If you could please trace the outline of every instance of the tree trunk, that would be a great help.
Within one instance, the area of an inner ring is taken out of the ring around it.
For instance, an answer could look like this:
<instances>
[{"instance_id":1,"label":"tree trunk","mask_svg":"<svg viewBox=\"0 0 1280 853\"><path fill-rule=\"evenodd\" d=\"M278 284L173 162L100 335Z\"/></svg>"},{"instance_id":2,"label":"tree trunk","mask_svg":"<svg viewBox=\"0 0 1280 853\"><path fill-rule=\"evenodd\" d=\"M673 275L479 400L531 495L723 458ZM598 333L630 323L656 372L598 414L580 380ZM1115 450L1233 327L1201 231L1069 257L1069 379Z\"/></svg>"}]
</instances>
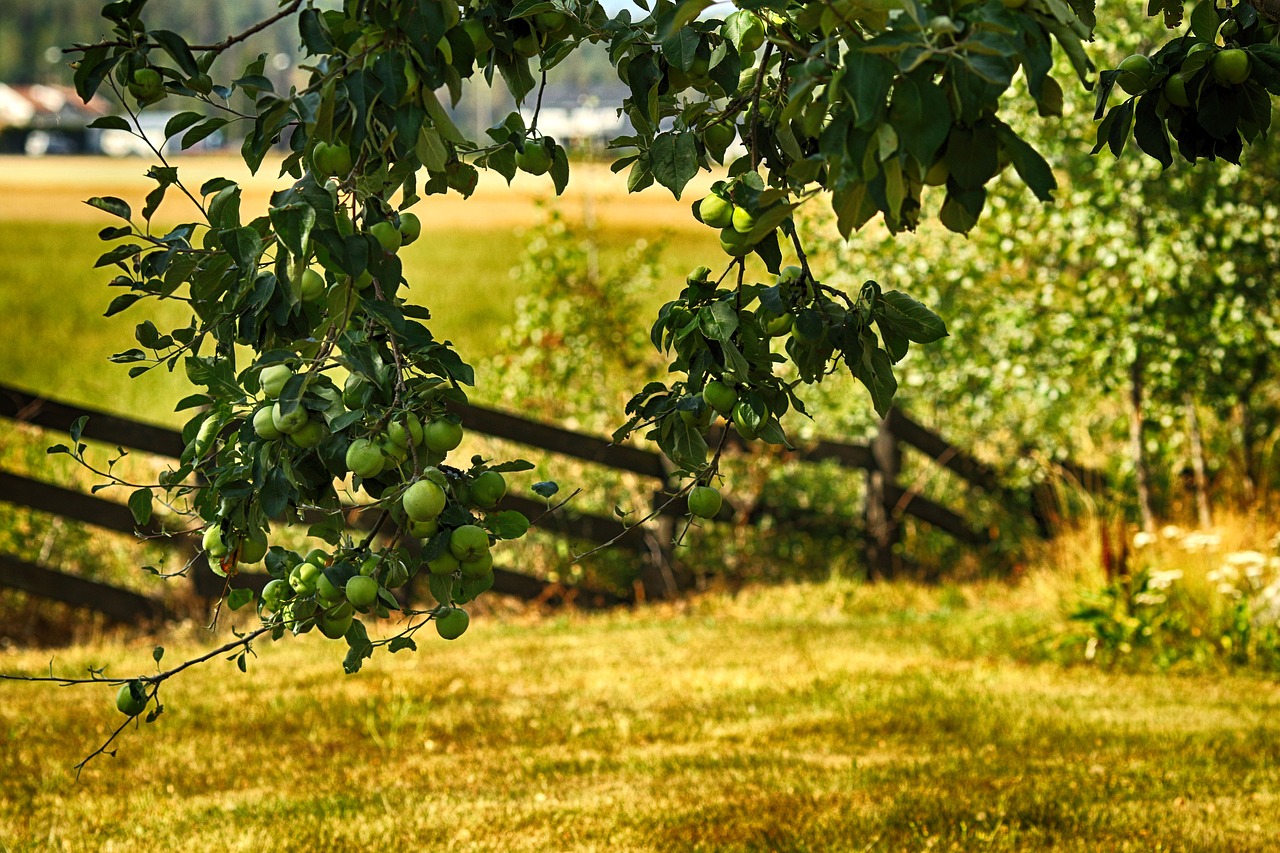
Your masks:
<instances>
[{"instance_id":1,"label":"tree trunk","mask_svg":"<svg viewBox=\"0 0 1280 853\"><path fill-rule=\"evenodd\" d=\"M1211 511L1208 497L1208 484L1202 435L1196 403L1189 393L1184 400L1187 420L1198 522L1202 529L1209 529L1212 525Z\"/></svg>"},{"instance_id":2,"label":"tree trunk","mask_svg":"<svg viewBox=\"0 0 1280 853\"><path fill-rule=\"evenodd\" d=\"M1149 533L1155 533L1155 523L1151 505L1148 471L1144 443L1144 428L1145 424L1143 411L1144 397L1143 363L1140 354L1135 356L1130 368L1130 442L1135 474L1135 481L1142 531Z\"/></svg>"},{"instance_id":3,"label":"tree trunk","mask_svg":"<svg viewBox=\"0 0 1280 853\"><path fill-rule=\"evenodd\" d=\"M1236 408L1240 434L1240 443L1243 497L1243 501L1246 507L1254 506L1256 499L1255 464L1252 433L1253 427L1252 418L1247 402L1240 402Z\"/></svg>"}]
</instances>

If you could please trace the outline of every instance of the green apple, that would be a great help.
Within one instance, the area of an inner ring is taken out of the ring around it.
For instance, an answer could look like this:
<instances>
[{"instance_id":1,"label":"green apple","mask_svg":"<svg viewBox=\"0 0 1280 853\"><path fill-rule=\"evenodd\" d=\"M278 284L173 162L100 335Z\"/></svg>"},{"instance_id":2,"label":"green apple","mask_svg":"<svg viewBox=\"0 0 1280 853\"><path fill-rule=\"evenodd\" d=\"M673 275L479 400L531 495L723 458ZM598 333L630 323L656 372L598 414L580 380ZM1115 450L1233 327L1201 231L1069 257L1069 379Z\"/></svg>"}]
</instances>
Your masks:
<instances>
[{"instance_id":1,"label":"green apple","mask_svg":"<svg viewBox=\"0 0 1280 853\"><path fill-rule=\"evenodd\" d=\"M338 639L343 637L351 626L354 620L354 609L344 601L343 603L320 614L316 621L317 626L323 635L330 639Z\"/></svg>"},{"instance_id":2,"label":"green apple","mask_svg":"<svg viewBox=\"0 0 1280 853\"><path fill-rule=\"evenodd\" d=\"M516 39L513 44L513 50L517 55L525 57L532 57L538 55L540 48L539 39L537 33L532 32Z\"/></svg>"},{"instance_id":3,"label":"green apple","mask_svg":"<svg viewBox=\"0 0 1280 853\"><path fill-rule=\"evenodd\" d=\"M483 577L491 572L493 567L493 558L491 553L487 552L474 560L459 561L459 565L461 573L464 577L470 577L474 578Z\"/></svg>"},{"instance_id":4,"label":"green apple","mask_svg":"<svg viewBox=\"0 0 1280 853\"><path fill-rule=\"evenodd\" d=\"M423 436L423 441L429 449L437 453L447 453L458 447L463 437L463 430L460 424L442 418L431 421L424 427Z\"/></svg>"},{"instance_id":5,"label":"green apple","mask_svg":"<svg viewBox=\"0 0 1280 853\"><path fill-rule=\"evenodd\" d=\"M253 428L257 436L265 440L273 440L281 438L282 434L275 426L272 414L272 406L268 405L257 410L254 415L252 421Z\"/></svg>"},{"instance_id":6,"label":"green apple","mask_svg":"<svg viewBox=\"0 0 1280 853\"><path fill-rule=\"evenodd\" d=\"M493 470L481 472L470 485L471 497L476 506L486 509L496 506L506 493L506 483L501 473Z\"/></svg>"},{"instance_id":7,"label":"green apple","mask_svg":"<svg viewBox=\"0 0 1280 853\"><path fill-rule=\"evenodd\" d=\"M388 425L387 434L390 440L399 447L407 449L411 444L416 445L421 444L423 440L423 427L419 418L410 411L403 418L397 417Z\"/></svg>"},{"instance_id":8,"label":"green apple","mask_svg":"<svg viewBox=\"0 0 1280 853\"><path fill-rule=\"evenodd\" d=\"M738 393L734 388L719 380L712 380L705 385L702 394L703 400L713 409L721 415L728 416L732 411L738 399Z\"/></svg>"},{"instance_id":9,"label":"green apple","mask_svg":"<svg viewBox=\"0 0 1280 853\"><path fill-rule=\"evenodd\" d=\"M421 222L418 216L411 212L404 212L400 214L400 222L399 229L402 235L403 241L403 245L407 245L415 241L420 236L422 227Z\"/></svg>"},{"instance_id":10,"label":"green apple","mask_svg":"<svg viewBox=\"0 0 1280 853\"><path fill-rule=\"evenodd\" d=\"M318 578L322 573L320 566L310 562L303 562L293 569L288 579L290 585L298 596L307 596L314 595L317 591Z\"/></svg>"},{"instance_id":11,"label":"green apple","mask_svg":"<svg viewBox=\"0 0 1280 853\"><path fill-rule=\"evenodd\" d=\"M444 509L446 502L446 496L443 490L436 484L430 480L422 479L410 485L405 491L402 497L402 504L406 514L412 521L427 521L437 518Z\"/></svg>"},{"instance_id":12,"label":"green apple","mask_svg":"<svg viewBox=\"0 0 1280 853\"><path fill-rule=\"evenodd\" d=\"M461 636L467 629L469 625L469 616L466 611L459 608L444 608L434 619L438 633L443 639L452 640Z\"/></svg>"},{"instance_id":13,"label":"green apple","mask_svg":"<svg viewBox=\"0 0 1280 853\"><path fill-rule=\"evenodd\" d=\"M564 12L557 10L551 10L538 13L534 15L533 21L538 30L545 33L550 34L554 33L562 29L568 23L568 17Z\"/></svg>"},{"instance_id":14,"label":"green apple","mask_svg":"<svg viewBox=\"0 0 1280 853\"><path fill-rule=\"evenodd\" d=\"M398 228L388 221L376 222L370 229L370 233L378 242L386 253L393 254L399 250L403 242L403 236Z\"/></svg>"},{"instance_id":15,"label":"green apple","mask_svg":"<svg viewBox=\"0 0 1280 853\"><path fill-rule=\"evenodd\" d=\"M322 570L316 579L316 594L327 605L333 605L344 599L344 590L334 584Z\"/></svg>"},{"instance_id":16,"label":"green apple","mask_svg":"<svg viewBox=\"0 0 1280 853\"><path fill-rule=\"evenodd\" d=\"M378 584L373 577L360 575L348 579L346 586L346 597L352 606L362 610L371 606L378 598Z\"/></svg>"},{"instance_id":17,"label":"green apple","mask_svg":"<svg viewBox=\"0 0 1280 853\"><path fill-rule=\"evenodd\" d=\"M273 405L272 416L273 423L277 430L286 435L290 435L303 427L310 420L307 412L303 407L299 406L286 414L282 413L280 403L278 402Z\"/></svg>"},{"instance_id":18,"label":"green apple","mask_svg":"<svg viewBox=\"0 0 1280 853\"><path fill-rule=\"evenodd\" d=\"M698 211L703 223L715 228L725 228L732 224L734 209L732 202L722 197L715 195L710 195L700 200Z\"/></svg>"},{"instance_id":19,"label":"green apple","mask_svg":"<svg viewBox=\"0 0 1280 853\"><path fill-rule=\"evenodd\" d=\"M732 226L734 230L740 233L745 234L749 233L755 226L756 220L755 216L745 208L734 206L732 212Z\"/></svg>"},{"instance_id":20,"label":"green apple","mask_svg":"<svg viewBox=\"0 0 1280 853\"><path fill-rule=\"evenodd\" d=\"M488 532L477 525L470 524L457 527L450 536L449 548L453 555L461 562L474 561L488 553L490 545Z\"/></svg>"},{"instance_id":21,"label":"green apple","mask_svg":"<svg viewBox=\"0 0 1280 853\"><path fill-rule=\"evenodd\" d=\"M314 270L309 268L300 275L299 284L300 296L303 302L316 302L325 294L326 284L324 277Z\"/></svg>"},{"instance_id":22,"label":"green apple","mask_svg":"<svg viewBox=\"0 0 1280 853\"><path fill-rule=\"evenodd\" d=\"M346 452L345 461L348 469L361 478L369 478L377 476L384 469L385 459L381 447L371 440L362 438L351 442Z\"/></svg>"},{"instance_id":23,"label":"green apple","mask_svg":"<svg viewBox=\"0 0 1280 853\"><path fill-rule=\"evenodd\" d=\"M166 93L162 77L159 72L151 68L140 68L134 72L128 85L129 90L139 102L150 103L162 99Z\"/></svg>"},{"instance_id":24,"label":"green apple","mask_svg":"<svg viewBox=\"0 0 1280 853\"><path fill-rule=\"evenodd\" d=\"M1140 54L1134 54L1122 60L1118 67L1119 73L1115 79L1120 88L1130 95L1136 95L1145 92L1149 85L1154 71L1154 65L1148 56Z\"/></svg>"},{"instance_id":25,"label":"green apple","mask_svg":"<svg viewBox=\"0 0 1280 853\"><path fill-rule=\"evenodd\" d=\"M482 55L492 49L493 44L484 27L482 22L476 19L467 19L462 25L464 29L472 40L477 56Z\"/></svg>"},{"instance_id":26,"label":"green apple","mask_svg":"<svg viewBox=\"0 0 1280 853\"><path fill-rule=\"evenodd\" d=\"M215 523L207 527L203 535L202 542L203 549L209 556L218 557L227 556L229 549L223 538L220 523Z\"/></svg>"},{"instance_id":27,"label":"green apple","mask_svg":"<svg viewBox=\"0 0 1280 853\"><path fill-rule=\"evenodd\" d=\"M303 424L288 435L288 440L295 445L304 449L314 449L322 443L328 432L321 421L308 419Z\"/></svg>"},{"instance_id":28,"label":"green apple","mask_svg":"<svg viewBox=\"0 0 1280 853\"><path fill-rule=\"evenodd\" d=\"M460 562L450 551L446 550L436 557L427 563L430 573L434 575L441 576L450 575L459 570L460 566Z\"/></svg>"},{"instance_id":29,"label":"green apple","mask_svg":"<svg viewBox=\"0 0 1280 853\"><path fill-rule=\"evenodd\" d=\"M551 163L551 157L546 148L541 142L527 142L523 149L516 154L515 161L518 168L532 175L543 175L549 170Z\"/></svg>"},{"instance_id":30,"label":"green apple","mask_svg":"<svg viewBox=\"0 0 1280 853\"><path fill-rule=\"evenodd\" d=\"M1236 48L1219 51L1212 61L1212 74L1216 81L1224 85L1238 85L1244 82L1250 75L1250 64L1249 55L1246 51Z\"/></svg>"},{"instance_id":31,"label":"green apple","mask_svg":"<svg viewBox=\"0 0 1280 853\"><path fill-rule=\"evenodd\" d=\"M694 516L706 519L713 518L720 510L722 503L722 497L718 490L709 486L696 486L690 492L687 498L689 513Z\"/></svg>"},{"instance_id":32,"label":"green apple","mask_svg":"<svg viewBox=\"0 0 1280 853\"><path fill-rule=\"evenodd\" d=\"M267 537L263 531L254 529L249 532L241 542L238 557L239 562L247 564L257 563L265 557L269 547Z\"/></svg>"},{"instance_id":33,"label":"green apple","mask_svg":"<svg viewBox=\"0 0 1280 853\"><path fill-rule=\"evenodd\" d=\"M283 364L274 364L264 367L259 374L259 381L263 394L270 399L277 399L288 381L295 374L289 366Z\"/></svg>"},{"instance_id":34,"label":"green apple","mask_svg":"<svg viewBox=\"0 0 1280 853\"><path fill-rule=\"evenodd\" d=\"M438 518L424 521L410 521L408 528L409 534L416 538L425 540L435 535L439 530L439 523Z\"/></svg>"},{"instance_id":35,"label":"green apple","mask_svg":"<svg viewBox=\"0 0 1280 853\"><path fill-rule=\"evenodd\" d=\"M737 230L732 226L721 228L720 237L720 243L722 250L733 257L744 257L752 251L754 244L747 239L748 235Z\"/></svg>"},{"instance_id":36,"label":"green apple","mask_svg":"<svg viewBox=\"0 0 1280 853\"><path fill-rule=\"evenodd\" d=\"M134 680L120 686L116 699L116 706L120 712L130 717L138 716L145 710L148 703L145 685L140 681Z\"/></svg>"},{"instance_id":37,"label":"green apple","mask_svg":"<svg viewBox=\"0 0 1280 853\"><path fill-rule=\"evenodd\" d=\"M277 578L268 582L264 587L260 598L263 608L269 612L274 613L280 610L283 602L293 595L293 591L286 580Z\"/></svg>"}]
</instances>

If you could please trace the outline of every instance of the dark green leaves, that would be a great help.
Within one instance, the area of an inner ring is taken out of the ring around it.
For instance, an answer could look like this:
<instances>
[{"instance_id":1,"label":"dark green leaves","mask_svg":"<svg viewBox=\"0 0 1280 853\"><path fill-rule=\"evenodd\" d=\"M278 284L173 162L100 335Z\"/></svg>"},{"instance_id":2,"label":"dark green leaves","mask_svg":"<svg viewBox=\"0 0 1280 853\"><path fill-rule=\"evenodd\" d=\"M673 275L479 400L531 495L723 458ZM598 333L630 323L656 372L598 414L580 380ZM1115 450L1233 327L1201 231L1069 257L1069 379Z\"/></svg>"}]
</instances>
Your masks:
<instances>
[{"instance_id":1,"label":"dark green leaves","mask_svg":"<svg viewBox=\"0 0 1280 853\"><path fill-rule=\"evenodd\" d=\"M912 342L926 344L939 340L948 334L944 323L940 317L924 305L906 294L896 290L881 293L878 305L880 316L884 323Z\"/></svg>"},{"instance_id":2,"label":"dark green leaves","mask_svg":"<svg viewBox=\"0 0 1280 853\"><path fill-rule=\"evenodd\" d=\"M696 135L691 133L665 132L655 137L649 151L649 165L654 178L657 182L671 191L678 200L684 188L697 173L698 169Z\"/></svg>"}]
</instances>

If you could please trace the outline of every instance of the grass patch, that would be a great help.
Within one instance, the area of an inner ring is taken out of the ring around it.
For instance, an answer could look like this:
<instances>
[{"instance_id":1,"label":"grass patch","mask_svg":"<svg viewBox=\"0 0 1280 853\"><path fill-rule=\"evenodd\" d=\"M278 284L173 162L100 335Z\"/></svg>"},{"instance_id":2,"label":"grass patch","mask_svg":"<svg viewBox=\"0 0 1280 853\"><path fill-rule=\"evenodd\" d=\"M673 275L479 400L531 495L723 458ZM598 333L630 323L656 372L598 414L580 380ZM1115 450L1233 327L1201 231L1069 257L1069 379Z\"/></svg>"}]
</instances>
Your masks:
<instances>
[{"instance_id":1,"label":"grass patch","mask_svg":"<svg viewBox=\"0 0 1280 853\"><path fill-rule=\"evenodd\" d=\"M117 759L96 761L77 785L69 768L117 723L110 690L0 684L0 728L10 746L0 759L0 844L17 849L50 842L78 849L133 842L161 848L240 850L282 843L301 848L382 848L434 839L438 844L473 850L722 850L969 849L979 844L1005 850L1187 849L1262 850L1280 830L1275 801L1280 779L1280 696L1271 683L1243 675L1177 676L1113 673L1029 662L955 641L1002 622L1016 636L1028 628L1027 589L973 587L964 608L945 603L942 591L834 582L705 597L681 606L595 616L480 616L457 644L427 640L419 653L377 657L356 677L341 675L339 646L308 636L262 648L247 677L223 663L200 668L165 689L168 708L159 723L129 734ZM66 649L55 664L61 673L111 661L116 674L149 668L149 641ZM4 670L44 671L46 655L7 652ZM208 642L194 635L164 639L174 660ZM906 604L902 620L886 618L890 604Z\"/></svg>"}]
</instances>

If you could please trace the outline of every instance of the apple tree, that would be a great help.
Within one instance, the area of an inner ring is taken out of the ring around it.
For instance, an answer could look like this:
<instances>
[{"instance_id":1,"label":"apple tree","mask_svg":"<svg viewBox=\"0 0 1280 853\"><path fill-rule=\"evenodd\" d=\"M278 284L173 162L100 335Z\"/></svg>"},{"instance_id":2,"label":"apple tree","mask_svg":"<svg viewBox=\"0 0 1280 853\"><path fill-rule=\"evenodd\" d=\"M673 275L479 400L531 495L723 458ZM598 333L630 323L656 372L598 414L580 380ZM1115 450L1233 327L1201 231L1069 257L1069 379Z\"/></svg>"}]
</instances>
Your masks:
<instances>
[{"instance_id":1,"label":"apple tree","mask_svg":"<svg viewBox=\"0 0 1280 853\"><path fill-rule=\"evenodd\" d=\"M669 377L640 388L620 415L619 442L637 434L656 443L685 478L678 494L698 516L712 509L721 446L708 446L711 425L720 418L748 440L787 445L783 416L804 411L804 388L845 370L865 386L875 411L885 413L896 392L895 366L912 346L945 337L943 319L904 291L883 288L868 269L855 287L836 287L815 277L795 212L802 204L829 205L845 238L874 220L898 234L931 217L962 234L979 224L991 182L1010 165L1036 198L1049 202L1057 185L1050 165L1001 114L1011 89L1025 90L1043 118L1061 115L1063 83L1051 73L1059 54L1086 87L1094 70L1084 48L1096 23L1090 0L827 0L741 0L724 16L706 15L710 0L655 0L610 14L597 0L369 0L283 0L277 13L217 44L193 44L181 33L147 26L147 0L115 0L101 9L112 32L97 43L76 45L76 85L82 97L109 90L129 114L98 125L130 129L140 111L159 103L176 110L165 134L180 149L219 131L243 135L242 159L255 172L280 148L279 187L263 214L242 210L240 186L225 178L191 186L159 150L149 176L156 184L138 209L118 197L89 202L120 221L100 235L111 244L99 264L116 270L111 314L154 300L178 300L190 308L189 322L171 330L140 321L134 346L113 356L135 376L153 369L183 370L197 390L177 405L190 412L181 464L129 501L141 521L157 498L190 517L214 566L225 575L260 559L274 579L256 604L261 624L236 640L245 653L256 638L318 630L347 642L349 672L378 646L405 649L428 621L449 638L467 628L464 606L492 584L490 549L527 531L528 518L495 508L510 474L531 466L521 460L456 459L464 425L448 409L476 379L464 356L433 334L430 306L406 300L399 248L431 231L431 196L473 193L482 172L540 174L560 193L572 176L566 149L537 126L548 71L585 42L603 45L628 93L617 106L633 129L611 146L631 192L657 183L679 198L699 170L724 168L709 197L692 201L691 214L708 227L706 264L690 272L652 324L651 342L669 358ZM241 69L219 63L229 49L274 26L294 29L306 74L286 90L271 84L262 57ZM473 139L449 115L483 81L500 80L527 112L513 112ZM360 618L403 609L392 593L413 574L427 574L436 606L405 612L395 636L373 641ZM1187 88L1202 116L1216 102L1236 104L1242 140L1253 138L1243 110L1256 99L1197 76ZM1248 93L1272 80L1263 24L1243 21L1240 3L1232 12L1255 74ZM325 546L303 555L272 542L277 529L304 521ZM130 714L183 666L139 679L121 705ZM153 220L161 199L177 194L189 201L189 220L166 229ZM1153 60L1153 82L1182 46ZM352 502L369 524L347 524ZM230 592L230 607L246 605L245 594ZM1102 97L1120 72L1104 72Z\"/></svg>"}]
</instances>

